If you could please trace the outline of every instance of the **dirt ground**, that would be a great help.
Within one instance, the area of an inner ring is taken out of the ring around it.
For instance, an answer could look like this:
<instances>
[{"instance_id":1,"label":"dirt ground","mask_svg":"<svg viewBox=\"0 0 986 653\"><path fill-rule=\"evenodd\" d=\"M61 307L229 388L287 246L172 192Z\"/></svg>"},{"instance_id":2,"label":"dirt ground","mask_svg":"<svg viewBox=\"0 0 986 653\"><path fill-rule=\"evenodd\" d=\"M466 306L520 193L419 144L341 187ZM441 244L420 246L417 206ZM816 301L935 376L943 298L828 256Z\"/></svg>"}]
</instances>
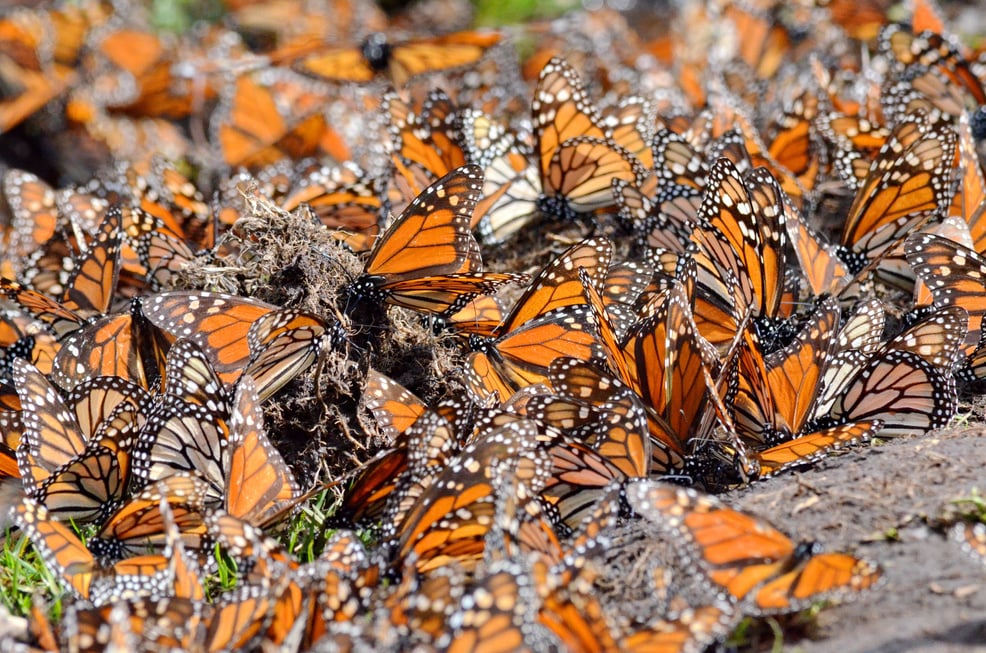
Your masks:
<instances>
[{"instance_id":1,"label":"dirt ground","mask_svg":"<svg viewBox=\"0 0 986 653\"><path fill-rule=\"evenodd\" d=\"M768 480L723 498L737 506L765 517L797 540L817 540L829 550L844 550L880 563L886 573L883 585L854 602L823 609L801 640L787 628L781 650L802 653L897 653L986 651L986 565L981 565L947 535L957 499L970 496L973 487L986 492L986 427L980 425L956 428L920 438L895 440L826 460L809 470ZM767 649L780 642L762 642Z\"/></svg>"}]
</instances>

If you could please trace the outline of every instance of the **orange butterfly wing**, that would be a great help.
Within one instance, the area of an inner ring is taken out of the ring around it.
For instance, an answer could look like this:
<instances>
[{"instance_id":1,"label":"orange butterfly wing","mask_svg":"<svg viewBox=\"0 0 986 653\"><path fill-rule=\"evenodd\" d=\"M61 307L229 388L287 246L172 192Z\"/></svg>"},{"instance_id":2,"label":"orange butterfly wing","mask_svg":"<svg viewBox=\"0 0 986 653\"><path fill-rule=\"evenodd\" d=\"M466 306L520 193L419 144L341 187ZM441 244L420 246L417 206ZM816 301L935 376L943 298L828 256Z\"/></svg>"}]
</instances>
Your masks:
<instances>
[{"instance_id":1,"label":"orange butterfly wing","mask_svg":"<svg viewBox=\"0 0 986 653\"><path fill-rule=\"evenodd\" d=\"M905 117L894 128L858 191L847 217L841 240L841 244L867 260L881 256L888 248L901 242L909 234L945 209L950 190L950 171L954 158L956 136L952 130L927 125L923 114L918 113Z\"/></svg>"},{"instance_id":2,"label":"orange butterfly wing","mask_svg":"<svg viewBox=\"0 0 986 653\"><path fill-rule=\"evenodd\" d=\"M245 375L239 380L230 421L229 450L229 466L227 471L225 508L232 515L253 524L267 526L267 520L278 515L281 508L300 495L300 491L290 470L279 453L268 440L263 427L263 417L256 385L251 376Z\"/></svg>"}]
</instances>

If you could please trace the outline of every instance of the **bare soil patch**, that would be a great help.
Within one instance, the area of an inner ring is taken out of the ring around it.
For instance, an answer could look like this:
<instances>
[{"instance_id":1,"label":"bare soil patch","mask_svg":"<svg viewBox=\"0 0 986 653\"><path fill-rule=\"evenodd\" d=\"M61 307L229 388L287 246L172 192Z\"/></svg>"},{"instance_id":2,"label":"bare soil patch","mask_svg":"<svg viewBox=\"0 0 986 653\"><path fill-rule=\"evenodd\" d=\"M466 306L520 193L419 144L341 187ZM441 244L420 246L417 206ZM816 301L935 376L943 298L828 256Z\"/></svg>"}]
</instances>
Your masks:
<instances>
[{"instance_id":1,"label":"bare soil patch","mask_svg":"<svg viewBox=\"0 0 986 653\"><path fill-rule=\"evenodd\" d=\"M783 650L811 653L986 652L986 569L969 556L947 535L957 510L954 500L969 497L972 489L986 486L986 427L978 425L952 429L921 438L895 440L829 459L806 471L764 481L725 498L737 506L765 517L794 538L818 540L828 550L844 550L880 563L885 571L885 582L878 589L863 594L856 602L824 608L802 639L792 639L793 630L786 631Z\"/></svg>"}]
</instances>

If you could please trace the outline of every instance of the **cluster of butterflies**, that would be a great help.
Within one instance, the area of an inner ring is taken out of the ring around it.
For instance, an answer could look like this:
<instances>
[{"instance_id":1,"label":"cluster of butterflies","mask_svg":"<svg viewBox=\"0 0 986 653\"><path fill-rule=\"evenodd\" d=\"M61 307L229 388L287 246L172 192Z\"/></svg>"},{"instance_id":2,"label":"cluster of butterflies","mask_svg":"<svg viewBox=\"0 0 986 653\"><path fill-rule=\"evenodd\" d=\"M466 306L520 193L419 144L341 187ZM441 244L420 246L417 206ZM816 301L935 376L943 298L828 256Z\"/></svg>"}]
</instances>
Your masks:
<instances>
[{"instance_id":1,"label":"cluster of butterflies","mask_svg":"<svg viewBox=\"0 0 986 653\"><path fill-rule=\"evenodd\" d=\"M791 613L824 599L850 599L880 581L880 567L848 554L823 552L686 485L713 492L777 474L874 438L917 435L946 426L956 410L958 383L974 390L986 376L986 182L977 148L986 129L984 65L947 30L932 4L917 2L908 25L806 5L807 17L734 2L709 3L698 23L744 35L737 50L690 59L692 28L647 45L651 66L638 59L645 46L592 13L582 19L584 42L611 54L592 69L569 18L548 28L517 80L533 68L533 91L518 117L503 86L505 34L473 31L391 42L381 36L380 14L355 2L338 2L339 16L285 2L234 7L229 28L202 29L193 44L175 44L140 28L137 9L94 3L12 14L5 22L0 78L17 91L0 101L0 129L9 128L54 98L64 98L66 115L112 142L123 120L192 133L205 116L227 175L211 196L167 162L164 144L129 137L112 168L88 185L55 188L30 172L9 168L1 181L8 210L0 289L8 304L0 317L0 473L25 494L11 518L73 595L57 627L38 608L22 638L36 648L235 650L262 647L529 649L699 651L725 637L742 616ZM278 401L294 379L336 356L355 362L361 401L385 450L352 471L324 551L307 559L266 535L309 497L265 431L264 401ZM288 215L331 235L303 254L359 272L342 281L324 311L305 311L191 287L189 271L204 266L237 276L258 221ZM417 381L423 390L445 387L446 397L427 402L375 368L389 370L384 343L398 323L415 325L455 362L446 378ZM522 271L501 269L525 240L557 242L552 260ZM217 551L236 564L237 588L208 594ZM328 129L339 106L377 128L353 136ZM651 597L643 614L604 588L616 580ZM353 93L363 83L397 86L373 98ZM668 549L636 565L641 540ZM448 73L453 85L420 93L403 86L436 83ZM865 41L866 59L845 53L851 37ZM969 526L966 547L981 548L982 528ZM93 524L85 543L68 523ZM359 47L336 45L370 31ZM596 101L587 79L609 90ZM356 529L375 535L368 548Z\"/></svg>"},{"instance_id":2,"label":"cluster of butterflies","mask_svg":"<svg viewBox=\"0 0 986 653\"><path fill-rule=\"evenodd\" d=\"M288 157L326 156L340 162L350 158L353 146L373 142L366 123L359 120L384 84L403 87L423 73L450 71L460 98L498 104L503 93L490 80L497 78L503 64L520 80L515 53L501 46L502 34L492 31L464 31L440 36L410 37L416 30L410 17L389 18L376 4L367 0L342 0L314 5L299 0L231 3L223 17L174 34L154 27L155 18L146 3L100 0L41 7L14 7L0 15L0 134L19 129L31 140L36 129L60 131L60 143L45 142L69 161L53 162L56 172L77 179L79 166L90 170L119 159L146 164L155 152L174 160L192 160L204 168L226 172L241 167L255 170ZM481 62L487 69L481 77L464 81L458 73ZM339 93L340 87L368 87L368 93Z\"/></svg>"}]
</instances>

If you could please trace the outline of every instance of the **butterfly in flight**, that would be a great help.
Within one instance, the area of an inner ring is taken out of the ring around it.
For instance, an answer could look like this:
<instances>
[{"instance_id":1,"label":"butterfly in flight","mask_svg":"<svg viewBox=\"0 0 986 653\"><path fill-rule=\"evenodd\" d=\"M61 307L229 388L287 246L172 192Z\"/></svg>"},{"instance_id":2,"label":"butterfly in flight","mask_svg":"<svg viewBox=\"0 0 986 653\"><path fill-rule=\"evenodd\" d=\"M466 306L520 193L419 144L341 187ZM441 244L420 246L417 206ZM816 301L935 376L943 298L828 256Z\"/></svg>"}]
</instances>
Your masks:
<instances>
[{"instance_id":1,"label":"butterfly in flight","mask_svg":"<svg viewBox=\"0 0 986 653\"><path fill-rule=\"evenodd\" d=\"M391 41L385 33L379 32L369 35L359 47L336 48L313 45L316 50L292 64L295 70L322 80L340 83L368 83L380 78L386 78L399 89L417 76L466 68L480 61L488 51L503 39L498 32L462 31L439 36L401 41ZM274 61L299 58L299 50L304 51L304 45L269 54Z\"/></svg>"}]
</instances>

